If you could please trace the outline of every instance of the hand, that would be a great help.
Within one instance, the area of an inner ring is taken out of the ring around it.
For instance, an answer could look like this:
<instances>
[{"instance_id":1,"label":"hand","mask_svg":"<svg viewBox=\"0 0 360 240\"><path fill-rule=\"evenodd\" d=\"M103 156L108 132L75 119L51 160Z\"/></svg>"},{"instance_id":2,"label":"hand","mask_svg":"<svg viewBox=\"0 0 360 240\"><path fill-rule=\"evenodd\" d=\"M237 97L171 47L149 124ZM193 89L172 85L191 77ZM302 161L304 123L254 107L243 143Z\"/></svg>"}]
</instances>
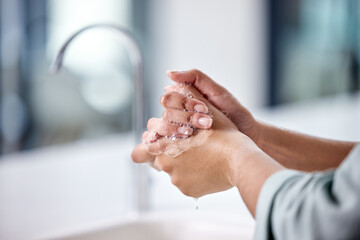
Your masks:
<instances>
[{"instance_id":1,"label":"hand","mask_svg":"<svg viewBox=\"0 0 360 240\"><path fill-rule=\"evenodd\" d=\"M169 71L168 74L169 78L178 83L190 83L215 107L227 115L229 119L233 122L240 131L249 137L255 142L258 143L260 132L260 128L261 124L257 122L248 110L240 104L236 98L229 92L223 87L218 84L213 80L198 70L192 70L188 71Z\"/></svg>"},{"instance_id":2,"label":"hand","mask_svg":"<svg viewBox=\"0 0 360 240\"><path fill-rule=\"evenodd\" d=\"M254 153L259 151L256 145L246 136L237 130L239 129L221 112L217 109L208 101L193 87L189 85L180 86L166 88L167 93L164 96L161 101L164 106L168 107L163 114L163 119L149 121L148 130L143 136L144 142L135 148L132 154L133 160L137 163L151 161L156 156L153 164L155 168L165 171L170 175L172 183L180 189L186 196L199 197L207 194L226 190L236 185L238 175L236 172L242 162L247 160ZM171 129L174 134L176 128L172 124L184 126L199 127L198 120L203 117L211 120L205 128L209 130L197 130L196 134L174 140L161 136L163 129ZM172 157L165 154L167 147L172 144L181 146L188 144L189 148L176 157ZM201 105L196 108L202 112L192 112L197 104ZM187 96L190 93L194 94L189 100ZM184 91L179 95L180 90ZM207 114L211 114L212 118Z\"/></svg>"},{"instance_id":3,"label":"hand","mask_svg":"<svg viewBox=\"0 0 360 240\"><path fill-rule=\"evenodd\" d=\"M144 132L142 139L144 144L138 145L132 155L133 159L141 159L141 162L148 162L154 160L155 156L165 152L172 157L174 157L179 154L175 152L183 152L187 146L195 142L188 139L198 128L203 129L210 129L213 124L213 120L209 113L209 109L203 101L197 99L204 99L198 91L189 92L184 90L190 87L179 84L177 85L166 87L166 94L161 99L162 105L166 108L161 119L155 118L151 118L148 122L147 127L149 131ZM177 139L177 141L172 141L173 137Z\"/></svg>"}]
</instances>

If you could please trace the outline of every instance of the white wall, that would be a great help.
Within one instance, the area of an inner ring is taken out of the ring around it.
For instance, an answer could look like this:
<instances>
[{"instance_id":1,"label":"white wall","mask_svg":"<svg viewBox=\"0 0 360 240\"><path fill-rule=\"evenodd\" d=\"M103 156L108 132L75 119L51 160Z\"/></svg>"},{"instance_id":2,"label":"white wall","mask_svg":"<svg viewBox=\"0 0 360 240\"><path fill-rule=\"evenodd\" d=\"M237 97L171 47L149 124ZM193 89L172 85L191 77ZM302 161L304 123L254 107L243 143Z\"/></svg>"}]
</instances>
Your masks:
<instances>
[{"instance_id":1,"label":"white wall","mask_svg":"<svg viewBox=\"0 0 360 240\"><path fill-rule=\"evenodd\" d=\"M251 108L263 105L266 99L265 76L265 17L264 13L265 3L261 0L223 0L153 0L149 3L150 9L148 25L149 29L151 50L149 54L151 72L147 79L152 81L151 113L160 116L162 111L158 100L163 93L163 87L171 83L166 77L166 70L182 70L196 68L201 70L223 85L247 106Z\"/></svg>"}]
</instances>

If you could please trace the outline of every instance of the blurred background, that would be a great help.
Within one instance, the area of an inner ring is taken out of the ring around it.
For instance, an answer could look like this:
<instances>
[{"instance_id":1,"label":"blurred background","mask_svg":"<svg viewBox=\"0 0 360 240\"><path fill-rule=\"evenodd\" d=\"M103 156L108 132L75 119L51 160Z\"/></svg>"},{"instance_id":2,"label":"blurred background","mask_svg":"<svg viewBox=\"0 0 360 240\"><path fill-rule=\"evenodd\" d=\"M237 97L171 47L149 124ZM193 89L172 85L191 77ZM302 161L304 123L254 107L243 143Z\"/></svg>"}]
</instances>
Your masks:
<instances>
[{"instance_id":1,"label":"blurred background","mask_svg":"<svg viewBox=\"0 0 360 240\"><path fill-rule=\"evenodd\" d=\"M1 0L1 62L1 154L81 139L97 137L131 130L131 90L132 84L129 60L121 39L116 33L98 29L87 32L74 42L65 57L65 66L61 74L54 76L49 74L48 67L62 44L71 33L88 24L100 22L115 23L129 28L137 38L145 55L145 73L147 106L146 117L159 116L162 111L158 102L165 84L170 84L166 76L166 70L200 69L232 91L235 96L248 107L273 106L287 102L302 101L345 92L356 92L359 88L359 0L341 1L322 0L315 3L311 1L234 1L189 1L93 0L89 1L81 0Z\"/></svg>"},{"instance_id":2,"label":"blurred background","mask_svg":"<svg viewBox=\"0 0 360 240\"><path fill-rule=\"evenodd\" d=\"M83 34L71 45L66 54L63 68L58 75L50 75L48 69L57 52L68 37L81 27L98 22L113 23L127 27L136 37L143 52L145 65L145 118L161 116L162 110L159 102L164 86L171 84L166 75L166 70L200 69L228 89L259 118L288 127L322 136L358 140L359 133L358 120L360 79L359 74L360 40L360 1L306 0L254 0L250 1L226 0L59 0L0 0L0 155L0 212L6 208L9 213L0 215L0 236L10 236L31 222L30 209L39 206L38 219L43 219L36 229L41 232L41 225L49 216L49 210L41 210L43 202L52 203L48 209L60 208L57 212L52 212L53 226L72 225L117 216L126 211L124 204L117 205L122 199L132 191L126 181L131 164L122 165L129 157L132 146L132 98L133 94L131 66L124 41L118 34L108 30L94 29ZM174 210L180 206L188 206L193 203L171 186L166 175L152 172L152 208L158 210ZM232 198L238 194L234 191L224 197L210 197L202 205L219 211L246 212L244 206L238 208ZM95 184L100 190L82 188L86 184ZM80 199L95 199L84 207ZM87 212L95 206L98 212L93 214ZM89 180L79 181L83 173ZM42 182L48 182L50 186L39 187ZM37 168L40 158L44 168ZM85 171L81 164L87 165L90 169ZM97 162L101 157L110 161ZM104 212L99 205L108 207ZM39 194L30 190L37 188ZM15 212L11 208L23 209ZM62 190L53 192L54 187ZM75 184L78 188L69 190ZM35 231L27 227L29 233ZM81 159L81 163L73 159Z\"/></svg>"}]
</instances>

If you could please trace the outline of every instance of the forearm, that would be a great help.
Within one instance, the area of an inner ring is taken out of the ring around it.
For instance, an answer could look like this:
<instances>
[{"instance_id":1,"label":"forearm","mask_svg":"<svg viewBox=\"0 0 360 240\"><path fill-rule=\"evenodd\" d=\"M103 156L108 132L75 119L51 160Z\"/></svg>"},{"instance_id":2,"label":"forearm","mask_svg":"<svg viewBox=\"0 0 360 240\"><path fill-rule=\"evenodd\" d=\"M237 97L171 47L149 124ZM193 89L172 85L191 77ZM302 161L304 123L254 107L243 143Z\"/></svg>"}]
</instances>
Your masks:
<instances>
[{"instance_id":1,"label":"forearm","mask_svg":"<svg viewBox=\"0 0 360 240\"><path fill-rule=\"evenodd\" d=\"M295 169L305 171L318 171L338 167L343 160L355 145L357 143L331 140L315 137L279 128L269 125L263 123L259 123L259 135L257 145L265 152L281 164L287 168Z\"/></svg>"},{"instance_id":2,"label":"forearm","mask_svg":"<svg viewBox=\"0 0 360 240\"><path fill-rule=\"evenodd\" d=\"M262 187L266 180L273 174L285 168L278 163L269 156L259 149L259 150L250 152L247 156L249 157L244 158L244 153L235 153L234 160L235 164L233 167L234 171L233 175L234 183L251 214L255 216L256 207L258 198Z\"/></svg>"}]
</instances>

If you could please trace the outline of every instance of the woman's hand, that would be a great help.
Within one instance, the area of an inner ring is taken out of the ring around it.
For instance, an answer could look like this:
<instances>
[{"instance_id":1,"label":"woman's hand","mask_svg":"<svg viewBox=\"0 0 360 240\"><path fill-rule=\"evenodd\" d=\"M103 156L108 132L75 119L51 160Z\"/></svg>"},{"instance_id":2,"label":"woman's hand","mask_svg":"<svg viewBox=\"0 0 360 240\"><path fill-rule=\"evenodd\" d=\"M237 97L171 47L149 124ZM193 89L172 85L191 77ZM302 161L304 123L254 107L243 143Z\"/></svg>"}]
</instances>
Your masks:
<instances>
[{"instance_id":1,"label":"woman's hand","mask_svg":"<svg viewBox=\"0 0 360 240\"><path fill-rule=\"evenodd\" d=\"M178 92L179 88L175 90L171 87L167 88L167 93L161 101L166 109L162 119L150 122L148 126L149 130L144 136L144 143L137 146L132 153L132 157L135 162L147 162L154 161L154 166L159 169L168 172L174 184L186 195L196 197L211 193L225 190L233 186L237 187L251 213L255 214L257 200L262 186L269 176L286 167L308 171L321 170L338 166L356 143L322 139L288 131L257 122L253 117L229 92L202 73L196 70L183 72L168 72L169 77L177 83L185 83L194 85L184 85L182 97L172 92ZM183 153L175 157L171 157L173 148L168 149L169 146L187 146L176 150ZM194 93L193 99L195 103L183 97L187 90Z\"/></svg>"},{"instance_id":2,"label":"woman's hand","mask_svg":"<svg viewBox=\"0 0 360 240\"><path fill-rule=\"evenodd\" d=\"M234 123L238 130L252 139L256 143L258 143L261 130L261 124L255 120L251 113L243 106L239 102L230 92L200 71L195 69L194 70L184 71L169 71L168 74L169 78L178 83L189 83L193 85L211 104L222 112Z\"/></svg>"},{"instance_id":3,"label":"woman's hand","mask_svg":"<svg viewBox=\"0 0 360 240\"><path fill-rule=\"evenodd\" d=\"M186 195L194 197L199 197L207 194L226 190L234 186L236 180L235 175L236 165L243 160L247 159L252 153L258 151L256 145L246 136L237 130L239 129L220 111L214 107L191 85L177 85L166 88L166 94L162 97L161 102L166 108L163 115L163 119L150 119L148 123L148 131L144 133L143 139L143 143L134 150L132 157L135 162L144 162L151 161L152 157L143 158L145 149L149 155L156 156L153 165L157 169L165 171L170 175L172 183L176 186ZM168 148L174 145L182 149L175 149L183 152L177 156L174 153L174 147ZM189 128L188 134L179 133L178 128L185 128ZM173 139L166 137L168 135L176 137ZM244 159L234 159L240 156Z\"/></svg>"},{"instance_id":4,"label":"woman's hand","mask_svg":"<svg viewBox=\"0 0 360 240\"><path fill-rule=\"evenodd\" d=\"M258 197L261 188L267 178L275 172L283 168L257 147L251 139L239 131L236 125L226 116L202 96L193 86L184 85L180 87L167 87L167 92L162 100L163 106L172 106L164 112L163 119L149 122L148 131L144 133L143 143L138 145L133 151L132 156L133 161L138 163L151 162L156 169L165 171L170 175L172 183L180 189L185 195L193 197L200 197L207 194L226 190L236 185L250 211L254 216ZM160 136L163 129L170 129L175 135L178 127L189 127L193 129L192 133L182 137L171 138ZM205 103L201 107L197 108L200 112L188 110L188 102L189 92L193 93L190 103L193 99L197 103ZM171 157L173 148L169 152L168 146L183 146L183 152L175 157ZM211 116L211 121L202 121L208 125L204 130L195 127L203 116L207 119ZM170 109L173 114L167 114ZM179 97L179 90L183 91Z\"/></svg>"},{"instance_id":5,"label":"woman's hand","mask_svg":"<svg viewBox=\"0 0 360 240\"><path fill-rule=\"evenodd\" d=\"M285 167L305 171L316 171L329 169L338 167L356 143L352 142L337 141L319 138L281 129L267 124L256 121L248 110L241 105L227 90L198 70L192 70L188 71L172 71L168 72L168 76L177 83L187 82L193 84L201 94L202 94L216 107L221 111L226 113L227 115L240 131L249 137L265 152Z\"/></svg>"}]
</instances>

